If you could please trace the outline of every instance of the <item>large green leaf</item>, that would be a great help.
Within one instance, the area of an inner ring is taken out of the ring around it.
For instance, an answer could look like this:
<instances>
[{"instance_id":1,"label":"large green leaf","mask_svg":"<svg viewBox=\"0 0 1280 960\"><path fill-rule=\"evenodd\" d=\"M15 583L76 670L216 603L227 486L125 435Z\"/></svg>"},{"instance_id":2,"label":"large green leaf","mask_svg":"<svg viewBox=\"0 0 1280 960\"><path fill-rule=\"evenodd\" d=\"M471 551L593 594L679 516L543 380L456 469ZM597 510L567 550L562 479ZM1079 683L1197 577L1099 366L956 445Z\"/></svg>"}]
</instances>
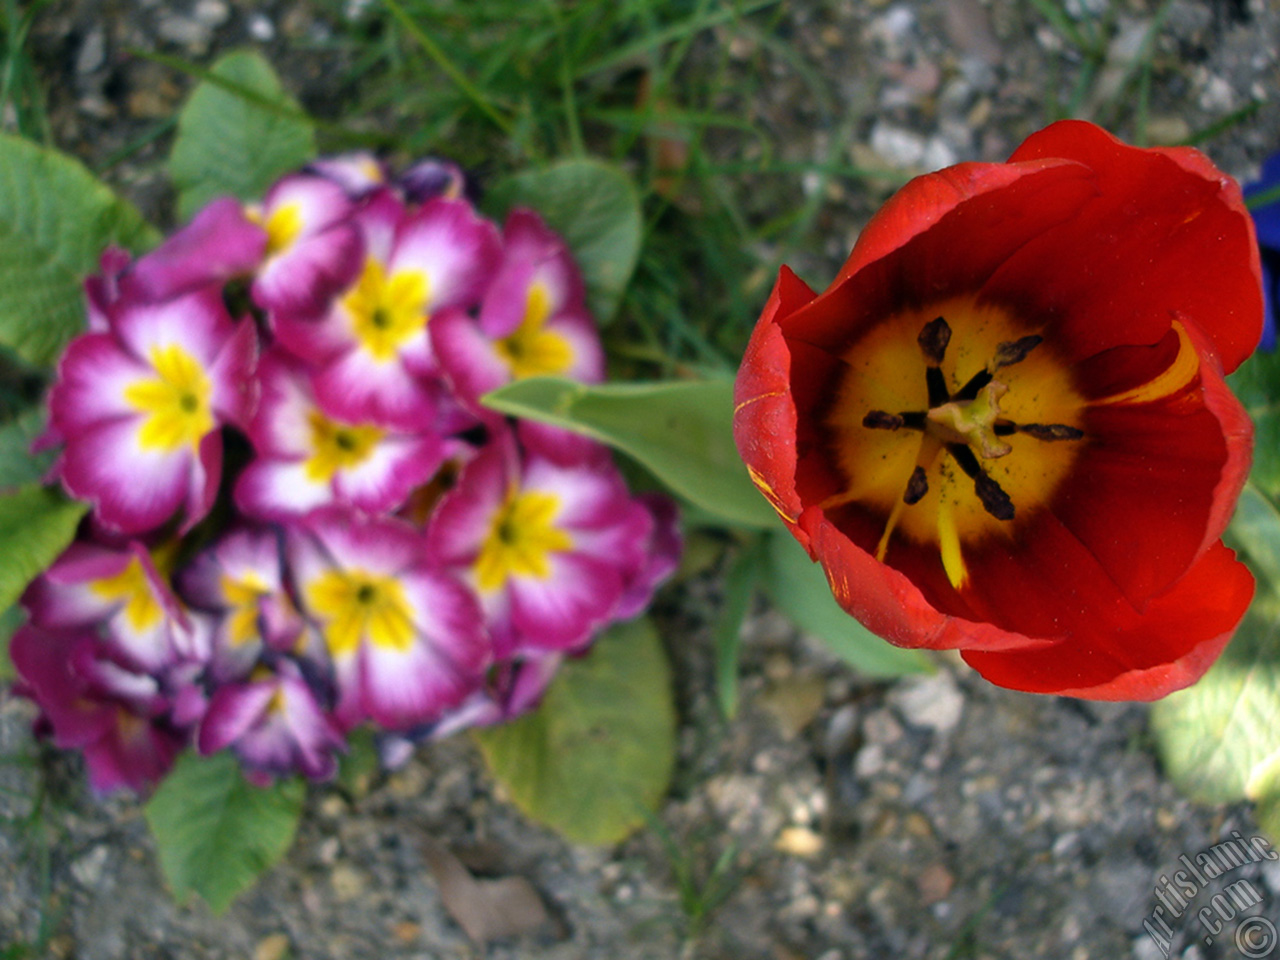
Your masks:
<instances>
[{"instance_id":1,"label":"large green leaf","mask_svg":"<svg viewBox=\"0 0 1280 960\"><path fill-rule=\"evenodd\" d=\"M43 406L33 406L0 427L0 490L9 490L15 487L38 482L46 473L55 457L51 450L34 456L30 452L30 445L45 429L46 417Z\"/></svg>"},{"instance_id":2,"label":"large green leaf","mask_svg":"<svg viewBox=\"0 0 1280 960\"><path fill-rule=\"evenodd\" d=\"M1257 351L1228 380L1231 387L1244 404L1255 423L1255 447L1251 479L1270 497L1280 497L1280 351Z\"/></svg>"},{"instance_id":3,"label":"large green leaf","mask_svg":"<svg viewBox=\"0 0 1280 960\"><path fill-rule=\"evenodd\" d=\"M644 823L648 811L654 810L668 787L675 756L675 720L669 667L658 636L649 622L642 619L615 626L600 638L585 659L566 661L536 711L507 724L477 732L477 739L490 770L524 814L557 830L573 843L613 844Z\"/></svg>"},{"instance_id":4,"label":"large green leaf","mask_svg":"<svg viewBox=\"0 0 1280 960\"><path fill-rule=\"evenodd\" d=\"M1194 798L1208 802L1229 802L1245 798L1256 801L1262 823L1280 843L1280 584L1277 546L1280 542L1280 511L1252 484L1243 492L1237 517L1229 532L1230 541L1242 552L1258 580L1257 596L1224 654L1194 687L1175 693L1153 707L1151 721L1167 771L1177 784Z\"/></svg>"},{"instance_id":5,"label":"large green leaf","mask_svg":"<svg viewBox=\"0 0 1280 960\"><path fill-rule=\"evenodd\" d=\"M732 384L727 381L684 381L657 383L631 383L588 386L564 378L538 377L516 381L483 397L485 405L500 412L562 426L593 437L635 458L675 493L728 522L751 527L772 527L778 524L777 516L750 480L732 439Z\"/></svg>"},{"instance_id":6,"label":"large green leaf","mask_svg":"<svg viewBox=\"0 0 1280 960\"><path fill-rule=\"evenodd\" d=\"M593 159L569 159L540 170L520 173L497 183L490 192L485 206L500 215L517 206L534 209L568 242L585 281L590 309L599 324L607 324L613 317L638 260L642 236L642 216L638 194L630 178L615 166Z\"/></svg>"},{"instance_id":7,"label":"large green leaf","mask_svg":"<svg viewBox=\"0 0 1280 960\"><path fill-rule=\"evenodd\" d=\"M724 598L713 633L716 662L716 687L719 704L724 717L731 720L736 716L739 700L738 676L742 627L755 596L763 565L763 553L759 537L734 558L726 574L724 582Z\"/></svg>"},{"instance_id":8,"label":"large green leaf","mask_svg":"<svg viewBox=\"0 0 1280 960\"><path fill-rule=\"evenodd\" d=\"M57 490L34 485L20 488L0 498L0 586L0 610L4 610L16 602L29 582L53 562L74 537L79 520L88 509L86 504L69 500Z\"/></svg>"},{"instance_id":9,"label":"large green leaf","mask_svg":"<svg viewBox=\"0 0 1280 960\"><path fill-rule=\"evenodd\" d=\"M223 912L234 899L283 856L291 844L300 816L306 788L298 777L280 781L267 788L254 787L243 778L237 759L224 751L207 758L185 753L146 805L145 814L155 840L162 869L176 897L182 899L194 891L204 899L215 914Z\"/></svg>"},{"instance_id":10,"label":"large green leaf","mask_svg":"<svg viewBox=\"0 0 1280 960\"><path fill-rule=\"evenodd\" d=\"M0 133L0 342L34 365L50 366L71 337L85 329L81 282L96 270L102 249L114 244L136 251L156 243L159 238L134 207L118 197L73 158L10 135Z\"/></svg>"},{"instance_id":11,"label":"large green leaf","mask_svg":"<svg viewBox=\"0 0 1280 960\"><path fill-rule=\"evenodd\" d=\"M834 598L820 566L812 561L796 540L788 532L780 531L767 537L765 587L773 603L804 631L821 637L833 652L860 671L876 677L892 677L931 671L934 665L922 651L899 648L877 637L841 608Z\"/></svg>"},{"instance_id":12,"label":"large green leaf","mask_svg":"<svg viewBox=\"0 0 1280 960\"><path fill-rule=\"evenodd\" d=\"M170 173L178 192L179 216L185 221L213 198L229 194L246 201L257 200L279 176L300 167L315 157L314 127L300 114L300 107L284 90L268 62L257 53L242 50L222 57L213 67L212 73L226 82L226 86L207 80L199 84L182 110L169 164Z\"/></svg>"}]
</instances>

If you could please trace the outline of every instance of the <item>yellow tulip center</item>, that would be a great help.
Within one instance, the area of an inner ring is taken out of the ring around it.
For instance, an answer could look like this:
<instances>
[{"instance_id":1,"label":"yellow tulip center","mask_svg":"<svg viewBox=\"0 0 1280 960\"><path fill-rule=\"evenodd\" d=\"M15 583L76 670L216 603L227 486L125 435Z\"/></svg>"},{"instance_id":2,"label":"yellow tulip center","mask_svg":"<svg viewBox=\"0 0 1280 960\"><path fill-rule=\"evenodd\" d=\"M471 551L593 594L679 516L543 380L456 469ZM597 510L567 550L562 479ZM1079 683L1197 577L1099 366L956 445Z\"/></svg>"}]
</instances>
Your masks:
<instances>
[{"instance_id":1,"label":"yellow tulip center","mask_svg":"<svg viewBox=\"0 0 1280 960\"><path fill-rule=\"evenodd\" d=\"M354 331L361 345L379 362L387 362L395 357L402 345L424 328L428 320L426 308L430 292L429 277L420 271L402 270L388 275L382 264L369 257L356 284L342 299L342 305L351 317Z\"/></svg>"},{"instance_id":2,"label":"yellow tulip center","mask_svg":"<svg viewBox=\"0 0 1280 960\"><path fill-rule=\"evenodd\" d=\"M844 354L846 369L828 416L836 462L847 481L846 489L822 504L827 508L855 502L886 518L875 552L883 560L894 536L936 545L949 581L959 589L967 579L962 543L986 536L1009 536L1010 524L1019 510L1033 509L1047 502L1069 471L1085 435L1081 427L1084 405L1067 370L1036 334L1021 333L1003 310L958 301L895 317L871 330Z\"/></svg>"},{"instance_id":3,"label":"yellow tulip center","mask_svg":"<svg viewBox=\"0 0 1280 960\"><path fill-rule=\"evenodd\" d=\"M497 341L496 350L507 364L514 379L543 375L554 375L566 371L573 362L573 349L564 337L545 328L550 312L550 299L544 284L536 282L529 288L524 315L518 328L510 335Z\"/></svg>"},{"instance_id":4,"label":"yellow tulip center","mask_svg":"<svg viewBox=\"0 0 1280 960\"><path fill-rule=\"evenodd\" d=\"M475 566L477 585L485 593L500 589L512 575L545 579L550 576L550 555L554 552L571 550L573 543L571 536L553 522L559 509L559 499L552 494L534 491L521 493L513 489L492 519L489 531L482 544Z\"/></svg>"},{"instance_id":5,"label":"yellow tulip center","mask_svg":"<svg viewBox=\"0 0 1280 960\"><path fill-rule=\"evenodd\" d=\"M354 653L364 638L376 646L402 652L410 648L415 636L412 616L402 586L394 577L357 570L329 570L312 581L305 590L307 605L321 624L326 644L332 656L339 657Z\"/></svg>"},{"instance_id":6,"label":"yellow tulip center","mask_svg":"<svg viewBox=\"0 0 1280 960\"><path fill-rule=\"evenodd\" d=\"M171 453L184 447L197 448L200 442L215 426L210 401L212 390L208 377L197 361L178 344L152 348L150 360L156 376L131 382L124 390L124 399L136 410L146 415L138 434L138 442L143 449Z\"/></svg>"}]
</instances>

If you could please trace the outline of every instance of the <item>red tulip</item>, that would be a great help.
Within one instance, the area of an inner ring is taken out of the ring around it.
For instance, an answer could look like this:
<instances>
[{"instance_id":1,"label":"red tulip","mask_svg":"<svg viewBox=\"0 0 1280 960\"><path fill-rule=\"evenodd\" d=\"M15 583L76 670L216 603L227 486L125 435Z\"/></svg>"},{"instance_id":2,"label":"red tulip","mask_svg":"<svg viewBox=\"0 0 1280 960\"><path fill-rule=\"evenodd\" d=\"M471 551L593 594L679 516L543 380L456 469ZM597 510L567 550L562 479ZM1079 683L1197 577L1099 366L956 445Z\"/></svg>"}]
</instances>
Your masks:
<instances>
[{"instance_id":1,"label":"red tulip","mask_svg":"<svg viewBox=\"0 0 1280 960\"><path fill-rule=\"evenodd\" d=\"M825 573L839 604L873 631L901 647L959 649L968 663L995 684L1027 691L1116 700L1159 698L1198 679L1225 646L1253 596L1253 578L1220 539L1249 470L1253 427L1223 379L1251 353L1261 334L1260 258L1238 185L1193 149L1134 149L1087 122L1064 121L1031 136L1005 164L962 164L910 181L868 224L834 283L818 296L785 267L750 341L736 384L735 438L754 481Z\"/></svg>"}]
</instances>

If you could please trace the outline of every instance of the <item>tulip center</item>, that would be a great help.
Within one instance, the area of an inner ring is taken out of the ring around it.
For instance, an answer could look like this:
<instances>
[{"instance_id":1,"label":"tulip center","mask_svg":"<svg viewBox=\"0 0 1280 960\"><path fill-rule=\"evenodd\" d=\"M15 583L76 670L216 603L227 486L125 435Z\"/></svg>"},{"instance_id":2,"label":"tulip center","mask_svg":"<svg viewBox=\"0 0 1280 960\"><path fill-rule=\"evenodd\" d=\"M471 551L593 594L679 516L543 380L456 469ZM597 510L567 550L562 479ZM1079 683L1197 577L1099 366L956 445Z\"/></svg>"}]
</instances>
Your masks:
<instances>
[{"instance_id":1,"label":"tulip center","mask_svg":"<svg viewBox=\"0 0 1280 960\"><path fill-rule=\"evenodd\" d=\"M843 357L847 370L828 417L837 462L848 488L824 501L827 509L853 503L880 516L879 537L863 545L883 562L895 536L936 545L949 580L958 588L967 578L961 543L991 535L1006 536L1019 509L1042 506L1067 474L1085 434L1077 425L1083 405L1069 374L1038 334L1024 335L1004 311L953 300L928 313L900 315L873 329ZM951 316L960 332L953 344Z\"/></svg>"}]
</instances>

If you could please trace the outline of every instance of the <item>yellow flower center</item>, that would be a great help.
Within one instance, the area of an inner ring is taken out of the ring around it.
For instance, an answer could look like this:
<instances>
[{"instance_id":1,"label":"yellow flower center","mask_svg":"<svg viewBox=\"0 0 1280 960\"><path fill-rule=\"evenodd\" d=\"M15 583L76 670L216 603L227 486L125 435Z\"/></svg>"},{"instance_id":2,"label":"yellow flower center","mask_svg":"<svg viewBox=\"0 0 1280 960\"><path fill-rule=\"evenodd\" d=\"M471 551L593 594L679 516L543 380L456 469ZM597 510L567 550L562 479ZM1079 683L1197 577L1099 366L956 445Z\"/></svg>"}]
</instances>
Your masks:
<instances>
[{"instance_id":1,"label":"yellow flower center","mask_svg":"<svg viewBox=\"0 0 1280 960\"><path fill-rule=\"evenodd\" d=\"M329 419L317 411L312 411L308 417L312 434L311 441L312 455L305 463L305 475L310 481L327 483L340 471L354 468L367 460L386 432L376 426L342 424Z\"/></svg>"},{"instance_id":2,"label":"yellow flower center","mask_svg":"<svg viewBox=\"0 0 1280 960\"><path fill-rule=\"evenodd\" d=\"M333 656L340 657L353 653L364 638L376 646L401 652L411 648L415 634L411 613L401 585L395 578L359 570L329 570L311 582L305 590L307 605L321 624L327 647Z\"/></svg>"},{"instance_id":3,"label":"yellow flower center","mask_svg":"<svg viewBox=\"0 0 1280 960\"><path fill-rule=\"evenodd\" d=\"M194 450L215 425L210 405L211 387L208 377L197 361L179 345L152 348L150 361L157 376L132 382L124 389L124 400L146 416L138 433L139 444L144 449L171 453L185 446Z\"/></svg>"},{"instance_id":4,"label":"yellow flower center","mask_svg":"<svg viewBox=\"0 0 1280 960\"><path fill-rule=\"evenodd\" d=\"M267 235L266 257L270 257L279 253L292 245L303 229L303 220L299 203L285 203L275 209L265 218L260 208L250 207L246 209L246 218L263 227Z\"/></svg>"},{"instance_id":5,"label":"yellow flower center","mask_svg":"<svg viewBox=\"0 0 1280 960\"><path fill-rule=\"evenodd\" d=\"M1038 336L1019 328L1004 310L957 300L895 317L874 327L842 356L847 368L827 417L836 461L847 488L822 504L829 508L855 503L886 519L875 552L883 560L894 536L936 545L949 581L959 589L967 579L962 544L988 536L1011 536L1011 522L1019 510L1031 511L1046 503L1071 469L1081 443L1086 438L1082 428L1084 405L1067 369Z\"/></svg>"},{"instance_id":6,"label":"yellow flower center","mask_svg":"<svg viewBox=\"0 0 1280 960\"><path fill-rule=\"evenodd\" d=\"M151 629L157 625L164 616L164 612L140 561L135 557L120 573L89 583L89 589L94 595L109 603L118 603L122 605L125 619L131 629L140 632Z\"/></svg>"},{"instance_id":7,"label":"yellow flower center","mask_svg":"<svg viewBox=\"0 0 1280 960\"><path fill-rule=\"evenodd\" d=\"M368 258L361 275L354 286L342 299L342 305L351 317L355 334L365 349L380 363L393 359L402 345L425 327L428 320L426 307L430 293L429 277L420 271L402 270L388 276L382 264L373 258Z\"/></svg>"},{"instance_id":8,"label":"yellow flower center","mask_svg":"<svg viewBox=\"0 0 1280 960\"><path fill-rule=\"evenodd\" d=\"M500 589L512 575L546 579L550 574L550 556L551 552L571 550L573 543L571 536L553 522L559 510L559 499L552 494L534 491L522 493L513 488L494 517L474 566L478 588L485 593Z\"/></svg>"},{"instance_id":9,"label":"yellow flower center","mask_svg":"<svg viewBox=\"0 0 1280 960\"><path fill-rule=\"evenodd\" d=\"M237 581L224 573L219 580L223 596L231 607L228 628L230 642L235 648L259 636L258 618L260 611L259 602L271 593L270 589L264 580L254 572L249 572Z\"/></svg>"},{"instance_id":10,"label":"yellow flower center","mask_svg":"<svg viewBox=\"0 0 1280 960\"><path fill-rule=\"evenodd\" d=\"M507 364L513 377L517 379L533 376L559 374L568 369L573 362L573 352L569 343L561 336L544 328L550 312L550 299L544 284L536 282L529 289L522 323L512 334L497 341L494 347Z\"/></svg>"}]
</instances>

